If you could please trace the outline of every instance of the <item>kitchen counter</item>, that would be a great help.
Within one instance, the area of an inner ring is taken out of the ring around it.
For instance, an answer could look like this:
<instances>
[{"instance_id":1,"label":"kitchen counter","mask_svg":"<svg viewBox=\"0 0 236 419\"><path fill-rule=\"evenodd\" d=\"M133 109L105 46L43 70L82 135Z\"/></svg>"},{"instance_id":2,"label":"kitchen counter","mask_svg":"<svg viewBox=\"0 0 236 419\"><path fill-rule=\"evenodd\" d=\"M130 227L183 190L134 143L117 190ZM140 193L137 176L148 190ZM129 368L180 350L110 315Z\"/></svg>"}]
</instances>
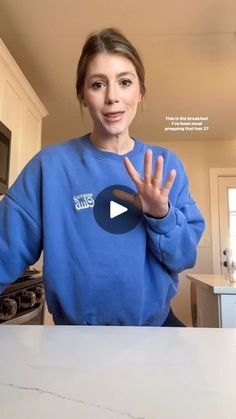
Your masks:
<instances>
[{"instance_id":1,"label":"kitchen counter","mask_svg":"<svg viewBox=\"0 0 236 419\"><path fill-rule=\"evenodd\" d=\"M0 419L162 419L230 419L236 417L235 389L236 385L236 329L169 328L127 327L32 326L0 326Z\"/></svg>"},{"instance_id":2,"label":"kitchen counter","mask_svg":"<svg viewBox=\"0 0 236 419\"><path fill-rule=\"evenodd\" d=\"M200 327L236 327L236 282L231 282L227 276L212 274L198 274L192 273L185 276L195 285L196 291L196 307L197 325Z\"/></svg>"},{"instance_id":3,"label":"kitchen counter","mask_svg":"<svg viewBox=\"0 0 236 419\"><path fill-rule=\"evenodd\" d=\"M187 278L191 280L198 285L200 284L200 285L208 288L215 294L236 294L236 282L230 282L230 281L227 276L220 275L214 274L193 274L195 273L186 275Z\"/></svg>"}]
</instances>

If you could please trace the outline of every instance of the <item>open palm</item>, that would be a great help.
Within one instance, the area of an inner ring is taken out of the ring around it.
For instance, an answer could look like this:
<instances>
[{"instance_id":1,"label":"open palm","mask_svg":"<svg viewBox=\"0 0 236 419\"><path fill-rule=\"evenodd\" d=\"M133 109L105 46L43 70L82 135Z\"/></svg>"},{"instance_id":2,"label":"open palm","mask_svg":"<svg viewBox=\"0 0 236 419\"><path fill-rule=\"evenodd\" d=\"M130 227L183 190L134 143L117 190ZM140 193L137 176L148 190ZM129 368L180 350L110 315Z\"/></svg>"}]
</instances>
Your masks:
<instances>
[{"instance_id":1,"label":"open palm","mask_svg":"<svg viewBox=\"0 0 236 419\"><path fill-rule=\"evenodd\" d=\"M115 195L138 206L138 201L141 202L143 212L148 214L156 218L163 218L168 212L168 196L175 179L176 175L175 169L172 169L169 173L168 177L164 185L162 185L163 177L163 170L164 160L162 156L157 156L154 174L152 170L152 150L148 149L145 154L144 165L144 177L143 179L133 166L128 157L125 157L124 162L127 172L135 184L137 189L137 195L129 194L125 192L116 190Z\"/></svg>"}]
</instances>

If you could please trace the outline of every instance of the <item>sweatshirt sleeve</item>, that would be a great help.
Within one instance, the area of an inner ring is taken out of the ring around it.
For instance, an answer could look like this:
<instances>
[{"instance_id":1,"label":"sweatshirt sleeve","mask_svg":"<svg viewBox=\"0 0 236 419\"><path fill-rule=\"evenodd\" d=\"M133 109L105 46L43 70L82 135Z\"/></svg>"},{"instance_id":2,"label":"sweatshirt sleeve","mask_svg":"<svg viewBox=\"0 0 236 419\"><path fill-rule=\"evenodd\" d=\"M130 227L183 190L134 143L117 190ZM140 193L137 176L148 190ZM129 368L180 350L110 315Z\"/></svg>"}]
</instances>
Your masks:
<instances>
[{"instance_id":1,"label":"sweatshirt sleeve","mask_svg":"<svg viewBox=\"0 0 236 419\"><path fill-rule=\"evenodd\" d=\"M186 269L193 267L196 261L198 243L204 230L205 224L204 220L195 202L189 193L188 180L182 164L178 161L179 165L178 171L179 177L176 184L170 194L169 211L165 218L160 219L156 219L145 215L147 225L146 226L148 237L148 245L150 249L159 261L164 264L167 269L175 273L179 273Z\"/></svg>"},{"instance_id":2,"label":"sweatshirt sleeve","mask_svg":"<svg viewBox=\"0 0 236 419\"><path fill-rule=\"evenodd\" d=\"M39 207L40 195L39 183L40 184L39 174L35 160L25 168L7 194L0 203L0 294L8 284L15 281L28 266L36 262L40 256L42 249L42 238L40 217L38 217L39 211L34 206Z\"/></svg>"}]
</instances>

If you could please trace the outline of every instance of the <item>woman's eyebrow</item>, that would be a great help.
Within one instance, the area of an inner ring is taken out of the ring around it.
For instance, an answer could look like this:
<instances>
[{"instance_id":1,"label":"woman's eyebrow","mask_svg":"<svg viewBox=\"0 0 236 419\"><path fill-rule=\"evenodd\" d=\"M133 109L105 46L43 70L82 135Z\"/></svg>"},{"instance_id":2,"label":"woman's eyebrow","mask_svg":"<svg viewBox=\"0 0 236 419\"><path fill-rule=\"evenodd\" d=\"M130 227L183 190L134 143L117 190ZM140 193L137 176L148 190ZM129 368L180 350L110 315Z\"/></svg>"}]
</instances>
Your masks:
<instances>
[{"instance_id":1,"label":"woman's eyebrow","mask_svg":"<svg viewBox=\"0 0 236 419\"><path fill-rule=\"evenodd\" d=\"M122 72L117 75L119 77L127 76L131 76L136 77L136 74L130 71L126 71L128 72Z\"/></svg>"},{"instance_id":2,"label":"woman's eyebrow","mask_svg":"<svg viewBox=\"0 0 236 419\"><path fill-rule=\"evenodd\" d=\"M106 76L104 74L100 73L95 73L97 74L93 74L87 79L89 80L93 78L105 78Z\"/></svg>"},{"instance_id":3,"label":"woman's eyebrow","mask_svg":"<svg viewBox=\"0 0 236 419\"><path fill-rule=\"evenodd\" d=\"M121 77L128 76L136 77L135 73L134 73L130 71L127 71L119 73L116 75L117 78ZM90 76L88 80L90 80L94 78L108 78L106 74L100 73L95 73Z\"/></svg>"}]
</instances>

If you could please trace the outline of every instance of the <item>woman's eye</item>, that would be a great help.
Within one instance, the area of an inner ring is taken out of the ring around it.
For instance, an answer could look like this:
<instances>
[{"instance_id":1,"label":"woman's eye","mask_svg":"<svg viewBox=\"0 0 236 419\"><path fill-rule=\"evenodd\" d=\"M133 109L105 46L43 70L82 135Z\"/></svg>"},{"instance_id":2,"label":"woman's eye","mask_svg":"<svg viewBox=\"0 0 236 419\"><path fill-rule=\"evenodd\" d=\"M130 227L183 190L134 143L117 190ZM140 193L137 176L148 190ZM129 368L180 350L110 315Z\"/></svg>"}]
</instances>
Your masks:
<instances>
[{"instance_id":1,"label":"woman's eye","mask_svg":"<svg viewBox=\"0 0 236 419\"><path fill-rule=\"evenodd\" d=\"M92 85L92 89L95 90L97 90L101 88L104 84L105 83L99 82L94 82Z\"/></svg>"},{"instance_id":2,"label":"woman's eye","mask_svg":"<svg viewBox=\"0 0 236 419\"><path fill-rule=\"evenodd\" d=\"M121 80L121 85L124 86L130 86L132 83L132 81L128 79L125 79Z\"/></svg>"}]
</instances>

